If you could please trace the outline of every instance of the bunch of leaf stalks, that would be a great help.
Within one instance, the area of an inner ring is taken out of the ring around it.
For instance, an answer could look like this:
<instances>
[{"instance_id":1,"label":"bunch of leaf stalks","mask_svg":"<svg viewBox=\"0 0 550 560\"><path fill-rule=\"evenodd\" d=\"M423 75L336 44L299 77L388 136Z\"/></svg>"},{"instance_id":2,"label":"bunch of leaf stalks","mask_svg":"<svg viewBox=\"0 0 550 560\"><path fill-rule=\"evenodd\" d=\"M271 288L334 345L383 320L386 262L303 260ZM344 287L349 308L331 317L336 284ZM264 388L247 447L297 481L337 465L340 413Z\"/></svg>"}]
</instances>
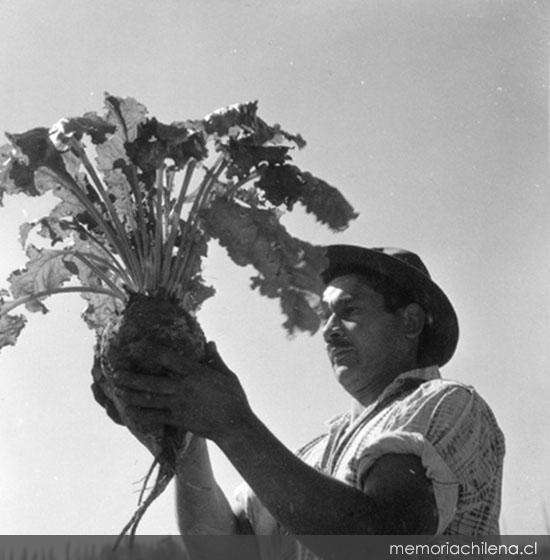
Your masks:
<instances>
[{"instance_id":1,"label":"bunch of leaf stalks","mask_svg":"<svg viewBox=\"0 0 550 560\"><path fill-rule=\"evenodd\" d=\"M50 193L60 200L46 217L21 225L20 238L29 260L23 269L14 271L9 278L9 290L0 290L0 347L14 344L27 319L10 312L22 304L30 311L47 312L43 299L54 294L79 292L88 303L82 317L97 334L93 387L96 398L115 420L124 424L154 452L155 460L143 486L137 510L120 535L133 534L147 507L166 487L174 475L177 456L186 445L187 433L166 427L148 431L127 419L114 391L113 375L119 363L151 375L167 375L151 358L157 345L165 345L184 356L205 360L206 339L195 316L201 304L215 292L202 278L202 267L210 239L216 240L238 266L252 265L257 271L250 284L264 296L279 299L288 332L303 331L315 332L319 326L322 285L320 274L326 265L324 249L291 236L279 221L285 207L289 211L297 202L335 232L346 228L356 214L338 190L292 163L291 154L306 145L301 136L267 124L257 114L257 102L231 106L211 113L203 119L165 124L147 116L147 109L134 99L105 95L105 114L87 113L80 117L63 119L50 128L36 128L20 134L6 134L11 143L0 148L0 205L4 195L23 193L34 197ZM154 468L158 468L155 483L146 498L145 491ZM41 247L30 241L42 237Z\"/></svg>"}]
</instances>

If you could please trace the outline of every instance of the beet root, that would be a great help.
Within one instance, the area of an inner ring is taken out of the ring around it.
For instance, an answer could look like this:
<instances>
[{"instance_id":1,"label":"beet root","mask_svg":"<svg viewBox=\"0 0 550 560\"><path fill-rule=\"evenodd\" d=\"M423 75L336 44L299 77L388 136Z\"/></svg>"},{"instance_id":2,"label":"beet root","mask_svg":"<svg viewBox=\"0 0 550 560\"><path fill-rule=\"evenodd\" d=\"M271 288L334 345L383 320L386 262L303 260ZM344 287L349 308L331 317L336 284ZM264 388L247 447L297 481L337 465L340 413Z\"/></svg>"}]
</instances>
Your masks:
<instances>
[{"instance_id":1,"label":"beet root","mask_svg":"<svg viewBox=\"0 0 550 560\"><path fill-rule=\"evenodd\" d=\"M113 375L120 368L150 375L161 376L170 375L156 360L159 347L166 347L183 357L204 361L206 346L205 336L197 320L182 307L176 300L160 295L131 294L128 304L116 321L110 324L96 346L96 362L101 367L93 367L94 384L101 388L111 407L115 407L122 421L128 428L155 456L155 460L145 480L136 512L121 534L121 537L129 532L133 535L141 518L147 508L164 490L175 474L177 456L185 447L189 436L185 431L168 426L152 427L126 417L124 410L114 390ZM158 464L158 471L154 485L144 500L144 494L153 470Z\"/></svg>"}]
</instances>

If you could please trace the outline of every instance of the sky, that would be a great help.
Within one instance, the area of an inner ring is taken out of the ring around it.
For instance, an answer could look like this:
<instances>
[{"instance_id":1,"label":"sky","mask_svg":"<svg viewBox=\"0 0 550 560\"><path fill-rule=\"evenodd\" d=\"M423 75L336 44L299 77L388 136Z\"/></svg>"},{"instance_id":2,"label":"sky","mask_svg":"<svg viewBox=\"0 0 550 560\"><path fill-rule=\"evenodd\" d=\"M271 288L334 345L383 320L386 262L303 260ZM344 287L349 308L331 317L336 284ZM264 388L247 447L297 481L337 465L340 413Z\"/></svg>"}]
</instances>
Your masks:
<instances>
[{"instance_id":1,"label":"sky","mask_svg":"<svg viewBox=\"0 0 550 560\"><path fill-rule=\"evenodd\" d=\"M152 1L0 0L2 55L0 59L0 131L20 132L36 126L49 126L60 118L102 109L103 93L135 97L163 122L195 118L232 103L259 100L261 117L303 135L309 145L294 158L298 165L338 187L361 215L345 232L334 235L300 210L282 218L292 234L315 244L341 243L408 248L420 254L435 280L451 298L460 319L461 336L455 357L442 371L444 376L474 385L494 411L507 440L501 525L506 534L542 534L548 530L543 508L550 512L550 377L550 249L548 131L548 3L534 0L385 0L296 1L222 0ZM109 421L90 393L93 334L80 318L85 302L77 295L52 297L47 315L32 315L16 346L0 353L0 533L5 534L117 534L134 511L139 485L152 457L126 430ZM283 443L293 450L325 430L324 421L349 407L349 399L333 378L320 334L286 337L277 304L249 291L251 271L231 264L222 249L211 246L204 275L218 290L198 314L202 327L243 384L254 411ZM26 260L17 240L19 223L43 216L46 201L12 196L0 210L0 283ZM172 486L149 510L140 527L141 534L177 534ZM215 471L229 497L240 479L219 450L211 448Z\"/></svg>"}]
</instances>

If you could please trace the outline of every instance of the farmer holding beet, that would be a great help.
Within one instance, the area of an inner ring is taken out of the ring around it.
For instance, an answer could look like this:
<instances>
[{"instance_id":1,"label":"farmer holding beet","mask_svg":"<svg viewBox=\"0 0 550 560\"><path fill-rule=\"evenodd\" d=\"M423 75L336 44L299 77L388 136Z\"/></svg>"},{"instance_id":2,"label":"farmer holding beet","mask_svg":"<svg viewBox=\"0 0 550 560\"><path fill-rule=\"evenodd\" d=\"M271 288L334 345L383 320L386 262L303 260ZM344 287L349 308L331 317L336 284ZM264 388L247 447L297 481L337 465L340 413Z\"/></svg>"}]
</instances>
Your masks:
<instances>
[{"instance_id":1,"label":"farmer holding beet","mask_svg":"<svg viewBox=\"0 0 550 560\"><path fill-rule=\"evenodd\" d=\"M335 245L327 248L328 266L323 275L326 316L322 333L337 381L351 397L351 409L331 421L328 432L304 446L296 455L284 447L254 413L235 374L226 367L212 343L208 344L204 363L184 359L159 345L151 358L173 375L161 379L125 370L122 364L116 376L117 393L126 415L149 425L167 425L196 434L178 458L177 479L178 516L182 535L211 534L297 534L293 559L306 554L298 535L329 534L498 534L504 439L491 410L472 387L441 378L438 368L450 360L458 342L458 321L452 305L441 289L433 282L418 255L404 250ZM239 509L234 512L214 479L204 439L215 442L248 483L238 494Z\"/></svg>"},{"instance_id":2,"label":"farmer holding beet","mask_svg":"<svg viewBox=\"0 0 550 560\"><path fill-rule=\"evenodd\" d=\"M306 145L304 138L259 118L257 101L220 108L200 119L179 119L169 125L149 116L146 107L134 99L106 94L103 116L91 111L79 117L64 117L49 128L40 126L21 133L7 133L9 144L0 147L0 206L5 195L52 196L55 204L47 216L22 224L18 233L28 259L24 267L9 274L9 289L0 289L0 348L15 344L27 320L13 310L46 313L45 297L78 292L88 303L82 317L96 335L93 394L115 421L125 424L153 454L157 475L150 486L146 476L138 508L120 535L133 534L147 508L177 476L179 522L183 538L198 534L296 535L286 558L302 558L306 553L301 535L330 534L497 534L504 439L489 408L471 387L441 379L438 369L452 358L458 339L458 322L452 306L417 256L407 251L331 245L328 250L292 236L279 219L298 205L333 232L343 231L358 215L339 190L294 163L293 156ZM316 332L324 312L323 333L336 379L351 398L351 409L331 421L328 433L312 441L295 454L285 448L251 410L241 384L207 341L196 315L202 303L216 292L201 275L210 244L217 242L236 265L255 269L250 285L262 295L279 300L286 330ZM215 442L248 483L239 496L239 509L234 513L212 475L205 439ZM185 539L192 556L214 558L214 552L198 548Z\"/></svg>"}]
</instances>

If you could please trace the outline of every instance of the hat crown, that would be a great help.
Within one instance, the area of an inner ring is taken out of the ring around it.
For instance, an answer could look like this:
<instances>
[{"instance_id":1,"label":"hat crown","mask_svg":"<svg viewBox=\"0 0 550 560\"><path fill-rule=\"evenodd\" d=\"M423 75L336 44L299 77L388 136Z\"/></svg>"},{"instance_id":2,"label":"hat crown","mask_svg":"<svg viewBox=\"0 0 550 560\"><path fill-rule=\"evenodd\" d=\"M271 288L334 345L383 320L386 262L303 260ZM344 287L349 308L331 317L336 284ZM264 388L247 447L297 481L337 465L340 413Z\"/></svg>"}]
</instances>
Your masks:
<instances>
[{"instance_id":1,"label":"hat crown","mask_svg":"<svg viewBox=\"0 0 550 560\"><path fill-rule=\"evenodd\" d=\"M371 250L379 252L397 259L409 266L414 268L429 278L431 277L427 268L417 254L413 252L404 249L392 247L380 247L376 248L372 248Z\"/></svg>"}]
</instances>

